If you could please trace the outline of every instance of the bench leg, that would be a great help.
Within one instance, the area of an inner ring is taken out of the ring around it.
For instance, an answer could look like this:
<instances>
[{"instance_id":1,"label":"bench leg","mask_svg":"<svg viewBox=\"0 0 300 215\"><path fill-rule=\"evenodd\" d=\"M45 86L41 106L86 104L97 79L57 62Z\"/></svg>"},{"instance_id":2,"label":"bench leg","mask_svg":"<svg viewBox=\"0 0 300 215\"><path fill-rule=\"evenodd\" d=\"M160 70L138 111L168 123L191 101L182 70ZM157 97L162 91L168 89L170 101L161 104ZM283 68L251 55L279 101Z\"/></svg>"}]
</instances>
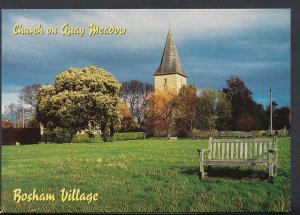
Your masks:
<instances>
[{"instance_id":1,"label":"bench leg","mask_svg":"<svg viewBox=\"0 0 300 215\"><path fill-rule=\"evenodd\" d=\"M203 152L200 152L199 155L199 166L200 164L199 171L199 178L200 180L204 178L204 170L203 155L204 155Z\"/></svg>"},{"instance_id":2,"label":"bench leg","mask_svg":"<svg viewBox=\"0 0 300 215\"><path fill-rule=\"evenodd\" d=\"M277 163L274 167L274 177L277 176Z\"/></svg>"},{"instance_id":3,"label":"bench leg","mask_svg":"<svg viewBox=\"0 0 300 215\"><path fill-rule=\"evenodd\" d=\"M274 176L274 166L272 161L270 162L269 163L269 179L272 179Z\"/></svg>"},{"instance_id":4,"label":"bench leg","mask_svg":"<svg viewBox=\"0 0 300 215\"><path fill-rule=\"evenodd\" d=\"M200 170L199 177L200 180L204 178L204 169L203 162L200 166Z\"/></svg>"}]
</instances>

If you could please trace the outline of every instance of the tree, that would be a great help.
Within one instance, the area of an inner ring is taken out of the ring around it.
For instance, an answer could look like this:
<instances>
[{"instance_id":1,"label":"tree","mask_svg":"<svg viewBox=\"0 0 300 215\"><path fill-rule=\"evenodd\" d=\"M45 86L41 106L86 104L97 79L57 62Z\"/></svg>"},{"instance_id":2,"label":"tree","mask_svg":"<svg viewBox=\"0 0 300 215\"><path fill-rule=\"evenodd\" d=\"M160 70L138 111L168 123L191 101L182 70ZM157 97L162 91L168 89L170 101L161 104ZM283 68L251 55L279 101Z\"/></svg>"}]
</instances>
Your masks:
<instances>
[{"instance_id":1,"label":"tree","mask_svg":"<svg viewBox=\"0 0 300 215\"><path fill-rule=\"evenodd\" d=\"M22 115L23 111L22 110L22 106L20 104L12 103L4 107L4 113L3 118L7 118L8 119L13 123L15 124L16 123L21 120L22 120Z\"/></svg>"},{"instance_id":2,"label":"tree","mask_svg":"<svg viewBox=\"0 0 300 215\"><path fill-rule=\"evenodd\" d=\"M121 123L122 127L121 130L123 131L127 131L134 125L134 121L132 116L129 110L128 105L124 102L122 102L120 106L120 112L122 116L122 120Z\"/></svg>"},{"instance_id":3,"label":"tree","mask_svg":"<svg viewBox=\"0 0 300 215\"><path fill-rule=\"evenodd\" d=\"M32 126L36 127L36 125L33 125L32 118L30 112L31 109L26 107L24 107L24 105L17 103L12 103L4 107L4 112L2 116L2 118L3 118L7 119L13 123L15 127L19 128L26 127L32 127Z\"/></svg>"},{"instance_id":4,"label":"tree","mask_svg":"<svg viewBox=\"0 0 300 215\"><path fill-rule=\"evenodd\" d=\"M165 89L163 90L155 90L155 92L149 95L149 106L146 112L146 127L147 135L164 136L170 136L174 133L175 119L176 97L176 91L171 89Z\"/></svg>"},{"instance_id":5,"label":"tree","mask_svg":"<svg viewBox=\"0 0 300 215\"><path fill-rule=\"evenodd\" d=\"M23 106L25 104L29 106L28 109L28 114L33 118L35 117L36 113L37 97L38 91L41 86L40 84L34 84L26 86L25 87L21 89L18 96Z\"/></svg>"},{"instance_id":6,"label":"tree","mask_svg":"<svg viewBox=\"0 0 300 215\"><path fill-rule=\"evenodd\" d=\"M147 105L147 102L146 97L152 92L154 88L153 85L146 83L141 82L137 80L134 80L122 83L120 95L121 99L125 102L129 104L129 108L132 115L138 122L140 124L142 124L144 120L144 111Z\"/></svg>"},{"instance_id":7,"label":"tree","mask_svg":"<svg viewBox=\"0 0 300 215\"><path fill-rule=\"evenodd\" d=\"M180 90L176 100L177 115L176 118L176 126L179 133L182 133L182 135L185 135L195 129L197 122L197 112L199 103L199 99L197 95L197 87L194 85L190 85L186 86L184 85Z\"/></svg>"},{"instance_id":8,"label":"tree","mask_svg":"<svg viewBox=\"0 0 300 215\"><path fill-rule=\"evenodd\" d=\"M285 127L288 129L290 129L290 108L286 106L279 108L278 109L278 105L274 100L272 103L272 109L273 117L272 115L273 121L273 128L277 130L283 129ZM266 116L268 119L268 127L270 124L270 106L269 104L266 108Z\"/></svg>"},{"instance_id":9,"label":"tree","mask_svg":"<svg viewBox=\"0 0 300 215\"><path fill-rule=\"evenodd\" d=\"M289 130L290 128L290 108L286 106L274 110L274 129L280 130L285 128Z\"/></svg>"},{"instance_id":10,"label":"tree","mask_svg":"<svg viewBox=\"0 0 300 215\"><path fill-rule=\"evenodd\" d=\"M226 126L226 122L230 119L231 115L231 105L225 94L214 89L203 89L200 96L200 99L198 107L199 127L202 129L209 129L210 131L215 128L216 128L217 124L219 128L223 128Z\"/></svg>"},{"instance_id":11,"label":"tree","mask_svg":"<svg viewBox=\"0 0 300 215\"><path fill-rule=\"evenodd\" d=\"M30 106L36 107L37 101L37 97L38 91L41 86L40 84L33 84L31 85L25 86L25 87L21 89L18 96L21 101L25 104L32 105Z\"/></svg>"},{"instance_id":12,"label":"tree","mask_svg":"<svg viewBox=\"0 0 300 215\"><path fill-rule=\"evenodd\" d=\"M238 119L237 124L237 128L238 130L249 131L253 130L253 128L255 124L255 119L256 121L255 117L248 114L243 114L245 115L241 115Z\"/></svg>"},{"instance_id":13,"label":"tree","mask_svg":"<svg viewBox=\"0 0 300 215\"><path fill-rule=\"evenodd\" d=\"M232 118L230 122L231 128L231 129L238 130L242 130L255 129L256 119L255 114L257 106L257 104L253 99L251 90L246 86L245 82L240 79L240 78L236 76L232 76L226 81L227 83L227 87L222 89L224 90L223 91L227 96L231 103L232 107Z\"/></svg>"},{"instance_id":14,"label":"tree","mask_svg":"<svg viewBox=\"0 0 300 215\"><path fill-rule=\"evenodd\" d=\"M54 86L50 85L42 86L39 90L37 104L37 116L39 121L49 130L62 129L67 130L71 137L80 130L99 127L103 134L104 141L111 141L115 132L120 128L121 120L119 105L120 101L119 96L120 88L120 84L114 76L110 73L101 68L90 66L90 67L80 68L71 68L67 71L63 72L56 77Z\"/></svg>"},{"instance_id":15,"label":"tree","mask_svg":"<svg viewBox=\"0 0 300 215\"><path fill-rule=\"evenodd\" d=\"M255 119L256 117L255 125L255 129L258 130L267 130L269 127L269 116L271 115L267 115L267 113L262 104L257 104L255 110Z\"/></svg>"}]
</instances>

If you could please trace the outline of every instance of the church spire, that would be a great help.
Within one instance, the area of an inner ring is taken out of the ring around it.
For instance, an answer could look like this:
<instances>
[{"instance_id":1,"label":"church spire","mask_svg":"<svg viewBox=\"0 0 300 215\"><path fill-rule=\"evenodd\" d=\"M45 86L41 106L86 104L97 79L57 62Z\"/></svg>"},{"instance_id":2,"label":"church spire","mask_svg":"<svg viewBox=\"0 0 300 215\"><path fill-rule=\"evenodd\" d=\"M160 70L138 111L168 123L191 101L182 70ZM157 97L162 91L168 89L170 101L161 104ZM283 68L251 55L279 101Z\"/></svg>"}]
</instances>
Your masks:
<instances>
[{"instance_id":1,"label":"church spire","mask_svg":"<svg viewBox=\"0 0 300 215\"><path fill-rule=\"evenodd\" d=\"M158 68L154 74L154 76L162 75L177 74L181 75L182 76L187 77L184 72L180 63L179 55L178 54L175 41L171 30L171 26L169 24L169 29L164 49L160 64Z\"/></svg>"}]
</instances>

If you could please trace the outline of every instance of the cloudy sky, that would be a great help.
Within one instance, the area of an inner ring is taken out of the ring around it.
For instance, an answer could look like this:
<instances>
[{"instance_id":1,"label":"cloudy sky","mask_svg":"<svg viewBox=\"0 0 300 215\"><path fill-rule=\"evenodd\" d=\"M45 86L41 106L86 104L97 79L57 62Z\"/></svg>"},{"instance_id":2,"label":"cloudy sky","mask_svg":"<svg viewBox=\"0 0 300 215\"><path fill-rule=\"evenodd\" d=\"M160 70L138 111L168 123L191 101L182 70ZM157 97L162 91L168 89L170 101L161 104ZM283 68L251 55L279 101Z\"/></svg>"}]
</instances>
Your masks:
<instances>
[{"instance_id":1,"label":"cloudy sky","mask_svg":"<svg viewBox=\"0 0 300 215\"><path fill-rule=\"evenodd\" d=\"M135 79L153 84L153 74L159 65L168 29L170 25L177 44L177 47L183 68L188 77L188 83L195 83L200 89L210 87L221 89L226 86L226 80L232 75L238 75L253 92L254 99L259 103L266 105L269 99L269 85L273 86L273 99L281 106L290 105L290 9L249 9L215 10L211 9L148 10L137 10L2 10L2 108L12 102L17 102L18 91L23 87L34 83L47 84L53 84L55 76L71 67L82 67L93 65L104 68L112 73L121 82ZM25 27L35 27L41 24L43 28L54 27L58 29L58 35L13 35L13 27L17 22ZM124 27L128 30L125 35L102 35L88 36L89 27L91 23L101 26L115 25ZM60 34L60 29L67 21L71 27L83 27L87 30L82 38L78 35L66 36Z\"/></svg>"}]
</instances>

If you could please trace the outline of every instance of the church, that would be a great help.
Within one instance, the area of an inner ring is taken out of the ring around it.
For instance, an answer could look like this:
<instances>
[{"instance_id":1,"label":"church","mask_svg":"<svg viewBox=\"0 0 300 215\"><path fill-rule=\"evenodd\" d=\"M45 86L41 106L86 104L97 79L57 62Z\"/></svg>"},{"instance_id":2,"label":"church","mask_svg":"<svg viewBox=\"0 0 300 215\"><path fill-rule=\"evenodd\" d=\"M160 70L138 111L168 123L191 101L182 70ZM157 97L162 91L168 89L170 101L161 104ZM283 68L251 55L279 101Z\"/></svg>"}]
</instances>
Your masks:
<instances>
[{"instance_id":1,"label":"church","mask_svg":"<svg viewBox=\"0 0 300 215\"><path fill-rule=\"evenodd\" d=\"M175 41L173 35L171 31L171 27L169 29L164 49L160 64L157 70L155 71L154 76L154 84L155 90L158 89L176 89L177 94L183 85L187 85L187 77L181 65L179 56L177 50Z\"/></svg>"}]
</instances>

